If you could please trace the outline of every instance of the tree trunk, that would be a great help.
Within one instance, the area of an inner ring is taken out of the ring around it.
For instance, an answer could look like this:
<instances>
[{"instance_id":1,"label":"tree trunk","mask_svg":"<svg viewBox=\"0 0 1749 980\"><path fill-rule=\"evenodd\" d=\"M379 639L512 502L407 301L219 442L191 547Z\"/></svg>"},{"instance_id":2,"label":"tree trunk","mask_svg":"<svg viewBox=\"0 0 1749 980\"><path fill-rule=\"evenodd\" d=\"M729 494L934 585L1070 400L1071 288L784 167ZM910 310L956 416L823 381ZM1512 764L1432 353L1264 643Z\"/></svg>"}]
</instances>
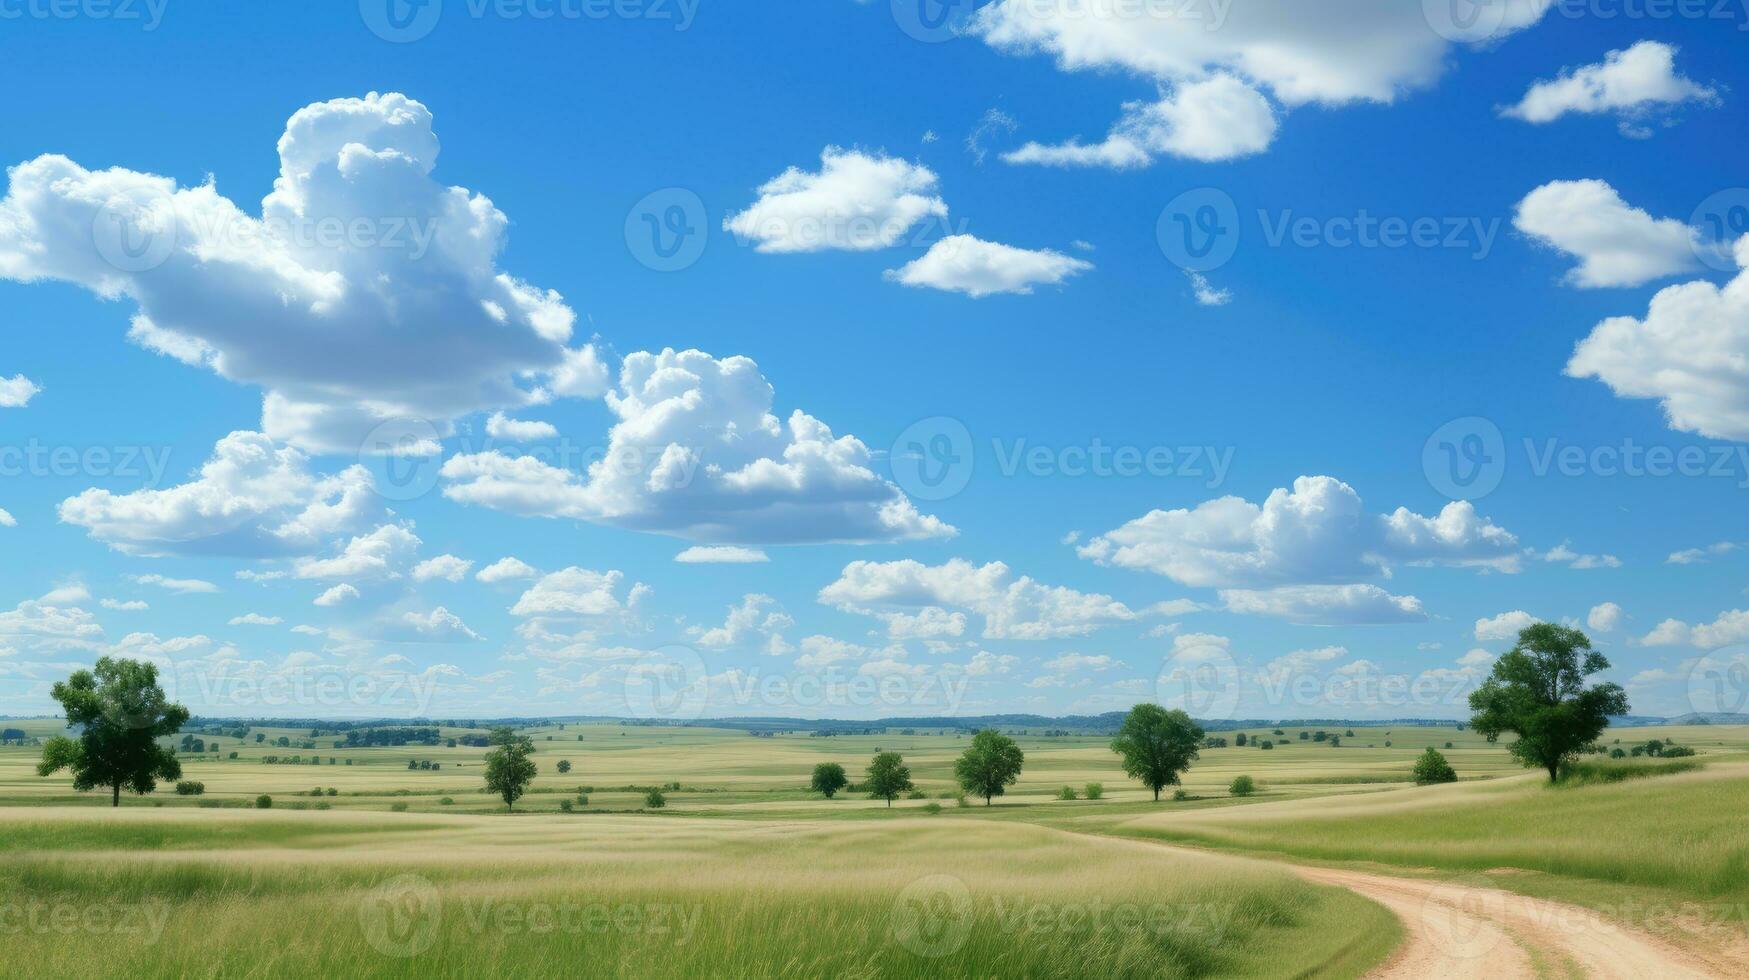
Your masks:
<instances>
[{"instance_id":1,"label":"tree trunk","mask_svg":"<svg viewBox=\"0 0 1749 980\"><path fill-rule=\"evenodd\" d=\"M121 786L118 782L112 786L112 807L119 807L119 797Z\"/></svg>"},{"instance_id":2,"label":"tree trunk","mask_svg":"<svg viewBox=\"0 0 1749 980\"><path fill-rule=\"evenodd\" d=\"M1554 783L1558 781L1558 763L1549 763L1548 768L1550 782Z\"/></svg>"}]
</instances>

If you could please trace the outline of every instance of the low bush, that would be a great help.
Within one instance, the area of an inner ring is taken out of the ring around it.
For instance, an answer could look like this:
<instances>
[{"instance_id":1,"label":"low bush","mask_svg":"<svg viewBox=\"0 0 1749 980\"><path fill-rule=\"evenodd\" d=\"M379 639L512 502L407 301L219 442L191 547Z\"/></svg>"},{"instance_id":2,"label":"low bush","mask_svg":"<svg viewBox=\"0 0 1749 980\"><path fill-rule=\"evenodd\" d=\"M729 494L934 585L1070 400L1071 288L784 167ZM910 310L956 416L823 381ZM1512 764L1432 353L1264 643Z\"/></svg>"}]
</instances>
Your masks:
<instances>
[{"instance_id":1,"label":"low bush","mask_svg":"<svg viewBox=\"0 0 1749 980\"><path fill-rule=\"evenodd\" d=\"M1103 794L1103 787L1101 783L1095 782L1089 782L1084 788L1084 794L1087 800L1097 800L1102 798Z\"/></svg>"},{"instance_id":2,"label":"low bush","mask_svg":"<svg viewBox=\"0 0 1749 980\"><path fill-rule=\"evenodd\" d=\"M1256 786L1253 778L1248 775L1241 775L1234 778L1229 787L1229 791L1232 796L1239 797L1249 796L1256 792Z\"/></svg>"},{"instance_id":3,"label":"low bush","mask_svg":"<svg viewBox=\"0 0 1749 980\"><path fill-rule=\"evenodd\" d=\"M408 804L403 802L398 802L391 805L391 812L406 812L408 809Z\"/></svg>"},{"instance_id":4,"label":"low bush","mask_svg":"<svg viewBox=\"0 0 1749 980\"><path fill-rule=\"evenodd\" d=\"M943 808L938 802L931 801L922 808L924 812L932 815L941 813Z\"/></svg>"},{"instance_id":5,"label":"low bush","mask_svg":"<svg viewBox=\"0 0 1749 980\"><path fill-rule=\"evenodd\" d=\"M1586 761L1570 763L1562 767L1557 785L1563 787L1577 787L1620 782L1632 779L1669 775L1697 770L1703 767L1699 761L1684 760L1679 762L1627 761Z\"/></svg>"},{"instance_id":6,"label":"low bush","mask_svg":"<svg viewBox=\"0 0 1749 980\"><path fill-rule=\"evenodd\" d=\"M1078 795L1076 791L1073 787L1065 785L1059 792L1057 798L1060 800L1072 801L1078 799Z\"/></svg>"},{"instance_id":7,"label":"low bush","mask_svg":"<svg viewBox=\"0 0 1749 980\"><path fill-rule=\"evenodd\" d=\"M645 797L644 803L647 808L658 809L665 807L666 803L666 798L660 789L650 789Z\"/></svg>"},{"instance_id":8,"label":"low bush","mask_svg":"<svg viewBox=\"0 0 1749 980\"><path fill-rule=\"evenodd\" d=\"M273 805L273 801L271 796L264 794L257 797L255 804L258 809L270 809Z\"/></svg>"},{"instance_id":9,"label":"low bush","mask_svg":"<svg viewBox=\"0 0 1749 980\"><path fill-rule=\"evenodd\" d=\"M185 780L177 783L175 787L176 794L182 796L199 796L204 794L204 783L197 781Z\"/></svg>"}]
</instances>

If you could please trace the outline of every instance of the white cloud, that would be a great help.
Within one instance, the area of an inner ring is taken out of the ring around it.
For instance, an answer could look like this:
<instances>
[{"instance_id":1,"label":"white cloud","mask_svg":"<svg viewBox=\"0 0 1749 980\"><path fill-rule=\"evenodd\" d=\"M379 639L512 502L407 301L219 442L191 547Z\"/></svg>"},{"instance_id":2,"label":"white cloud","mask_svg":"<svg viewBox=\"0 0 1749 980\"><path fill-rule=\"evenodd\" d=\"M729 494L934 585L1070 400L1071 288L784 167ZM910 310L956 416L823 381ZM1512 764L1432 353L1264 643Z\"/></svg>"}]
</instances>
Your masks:
<instances>
[{"instance_id":1,"label":"white cloud","mask_svg":"<svg viewBox=\"0 0 1749 980\"><path fill-rule=\"evenodd\" d=\"M978 650L964 667L964 672L970 676L991 676L1009 673L1018 662L1018 658L1012 655L997 655L988 651Z\"/></svg>"},{"instance_id":2,"label":"white cloud","mask_svg":"<svg viewBox=\"0 0 1749 980\"><path fill-rule=\"evenodd\" d=\"M1639 137L1651 134L1642 121L1655 109L1666 108L1688 101L1713 101L1717 93L1677 74L1674 65L1675 47L1660 42L1641 41L1626 49L1607 52L1604 62L1565 71L1556 79L1534 83L1519 103L1501 110L1502 115L1535 124L1549 123L1569 113L1594 114L1613 113L1620 117L1620 127L1624 135Z\"/></svg>"},{"instance_id":3,"label":"white cloud","mask_svg":"<svg viewBox=\"0 0 1749 980\"><path fill-rule=\"evenodd\" d=\"M232 626L249 625L268 626L277 626L284 622L281 617L264 615L252 612L231 618L227 623Z\"/></svg>"},{"instance_id":4,"label":"white cloud","mask_svg":"<svg viewBox=\"0 0 1749 980\"><path fill-rule=\"evenodd\" d=\"M537 569L514 557L506 557L481 569L475 576L477 580L483 583L490 584L521 579L535 578L539 573Z\"/></svg>"},{"instance_id":5,"label":"white cloud","mask_svg":"<svg viewBox=\"0 0 1749 980\"><path fill-rule=\"evenodd\" d=\"M380 580L398 578L417 552L421 540L407 527L400 525L383 525L368 533L352 538L335 557L323 558L301 558L295 564L296 577L302 579L321 579Z\"/></svg>"},{"instance_id":6,"label":"white cloud","mask_svg":"<svg viewBox=\"0 0 1749 980\"><path fill-rule=\"evenodd\" d=\"M765 552L759 549L735 546L695 546L686 549L676 555L674 560L679 563L690 564L733 564L766 563L771 561Z\"/></svg>"},{"instance_id":7,"label":"white cloud","mask_svg":"<svg viewBox=\"0 0 1749 980\"><path fill-rule=\"evenodd\" d=\"M0 612L0 641L26 648L54 650L87 649L103 638L103 630L92 614L76 606L79 597L67 592L57 596L55 591L40 599L21 602L13 610Z\"/></svg>"},{"instance_id":8,"label":"white cloud","mask_svg":"<svg viewBox=\"0 0 1749 980\"><path fill-rule=\"evenodd\" d=\"M1680 620L1666 619L1639 641L1644 646L1690 645L1702 649L1712 649L1749 642L1749 610L1730 610L1721 613L1712 623L1690 625Z\"/></svg>"},{"instance_id":9,"label":"white cloud","mask_svg":"<svg viewBox=\"0 0 1749 980\"><path fill-rule=\"evenodd\" d=\"M440 430L465 413L525 405L538 396L529 386L565 365L574 316L558 294L530 286L495 268L509 221L487 198L431 179L439 148L426 107L401 95L372 95L305 106L291 117L279 142L280 173L257 218L219 194L214 183L180 188L169 178L121 169L89 171L63 156L45 155L11 168L8 194L0 203L0 279L71 281L107 298L128 297L139 307L130 338L150 349L264 389L263 430L280 441L321 452L356 452L366 434L385 419L432 419ZM111 246L124 235L147 246L143 261Z\"/></svg>"},{"instance_id":10,"label":"white cloud","mask_svg":"<svg viewBox=\"0 0 1749 980\"><path fill-rule=\"evenodd\" d=\"M420 562L412 569L412 577L417 583L435 579L442 579L453 583L461 581L473 566L473 562L446 553Z\"/></svg>"},{"instance_id":11,"label":"white cloud","mask_svg":"<svg viewBox=\"0 0 1749 980\"><path fill-rule=\"evenodd\" d=\"M1436 517L1425 517L1402 508L1385 515L1367 514L1354 488L1329 476L1297 478L1292 489L1277 489L1259 506L1232 495L1204 502L1193 509L1157 510L1088 541L1077 550L1082 557L1104 564L1161 574L1187 586L1255 586L1350 583L1380 576L1397 563L1419 563L1515 570L1519 548L1515 536L1477 514L1468 502L1449 502Z\"/></svg>"},{"instance_id":12,"label":"white cloud","mask_svg":"<svg viewBox=\"0 0 1749 980\"><path fill-rule=\"evenodd\" d=\"M742 239L753 241L760 252L793 253L835 249L867 251L895 246L913 226L928 218L946 218L947 206L937 194L937 176L927 168L881 154L830 147L823 150L819 172L806 172L794 166L759 188L760 198L747 209L724 220L724 228Z\"/></svg>"},{"instance_id":13,"label":"white cloud","mask_svg":"<svg viewBox=\"0 0 1749 980\"><path fill-rule=\"evenodd\" d=\"M1667 563L1682 565L1702 563L1707 562L1710 558L1730 553L1741 547L1736 542L1722 541L1702 548L1695 548L1674 552L1668 556Z\"/></svg>"},{"instance_id":14,"label":"white cloud","mask_svg":"<svg viewBox=\"0 0 1749 980\"><path fill-rule=\"evenodd\" d=\"M1260 682L1278 689L1297 676L1312 673L1321 665L1348 655L1348 650L1340 645L1296 650L1268 662L1259 673ZM1365 668L1355 668L1346 672L1352 674Z\"/></svg>"},{"instance_id":15,"label":"white cloud","mask_svg":"<svg viewBox=\"0 0 1749 980\"><path fill-rule=\"evenodd\" d=\"M477 641L483 638L471 629L457 616L441 605L426 613L406 612L400 621L420 638L430 642L450 642Z\"/></svg>"},{"instance_id":16,"label":"white cloud","mask_svg":"<svg viewBox=\"0 0 1749 980\"><path fill-rule=\"evenodd\" d=\"M137 584L157 586L178 594L207 594L220 592L219 586L205 580L172 578L157 574L127 576Z\"/></svg>"},{"instance_id":17,"label":"white cloud","mask_svg":"<svg viewBox=\"0 0 1749 980\"><path fill-rule=\"evenodd\" d=\"M1474 634L1476 640L1481 642L1498 641L1515 641L1520 631L1538 622L1537 618L1522 610L1514 610L1489 618L1478 619L1475 623Z\"/></svg>"},{"instance_id":18,"label":"white cloud","mask_svg":"<svg viewBox=\"0 0 1749 980\"><path fill-rule=\"evenodd\" d=\"M1625 615L1621 606L1612 602L1604 602L1591 608L1587 618L1587 624L1590 629L1602 633L1614 632L1623 622Z\"/></svg>"},{"instance_id":19,"label":"white cloud","mask_svg":"<svg viewBox=\"0 0 1749 980\"><path fill-rule=\"evenodd\" d=\"M1545 562L1567 564L1570 569L1585 570L1603 568L1619 568L1623 564L1616 556L1608 554L1581 554L1572 549L1569 542L1564 542L1538 557Z\"/></svg>"},{"instance_id":20,"label":"white cloud","mask_svg":"<svg viewBox=\"0 0 1749 980\"><path fill-rule=\"evenodd\" d=\"M984 617L984 638L1033 640L1081 636L1106 626L1135 620L1138 614L1109 596L1044 585L1026 576L1014 576L1006 564L995 562L979 566L958 558L934 567L910 559L890 562L855 561L846 566L838 579L821 590L818 601L844 611L874 616L909 609L962 609ZM902 628L916 620L898 620Z\"/></svg>"},{"instance_id":21,"label":"white cloud","mask_svg":"<svg viewBox=\"0 0 1749 980\"><path fill-rule=\"evenodd\" d=\"M333 607L360 598L361 594L358 589L349 584L343 583L332 587L325 591L314 600L314 604L320 607Z\"/></svg>"},{"instance_id":22,"label":"white cloud","mask_svg":"<svg viewBox=\"0 0 1749 980\"><path fill-rule=\"evenodd\" d=\"M508 417L502 412L492 414L487 421L487 433L491 438L518 441L533 441L556 438L559 433L555 426L547 422L518 420Z\"/></svg>"},{"instance_id":23,"label":"white cloud","mask_svg":"<svg viewBox=\"0 0 1749 980\"><path fill-rule=\"evenodd\" d=\"M310 473L306 456L295 448L281 447L259 432L233 432L218 442L211 457L192 481L165 489L145 489L122 495L95 488L63 501L58 510L62 521L86 528L92 537L128 554L257 557L309 552L334 534L356 530L382 514L382 504L368 470L357 464L329 477Z\"/></svg>"},{"instance_id":24,"label":"white cloud","mask_svg":"<svg viewBox=\"0 0 1749 980\"><path fill-rule=\"evenodd\" d=\"M1601 321L1577 347L1564 372L1572 378L1594 377L1608 385L1618 397L1660 399L1669 425L1674 429L1718 439L1749 440L1749 271L1741 271L1723 288L1703 280L1665 287L1654 296L1644 320L1618 316ZM1735 245L1739 267L1749 267L1749 235Z\"/></svg>"},{"instance_id":25,"label":"white cloud","mask_svg":"<svg viewBox=\"0 0 1749 980\"><path fill-rule=\"evenodd\" d=\"M789 652L790 648L783 638L783 632L794 626L794 619L775 607L777 602L772 597L760 594L747 594L739 605L730 607L724 625L710 628L695 628L690 632L697 637L699 645L709 649L720 650L739 646L758 639L764 652L771 655L779 655Z\"/></svg>"},{"instance_id":26,"label":"white cloud","mask_svg":"<svg viewBox=\"0 0 1749 980\"><path fill-rule=\"evenodd\" d=\"M903 612L889 612L877 614L877 618L885 624L889 638L896 640L918 639L923 640L936 640L962 636L966 631L967 617L963 612L954 612L935 606L925 606L914 614Z\"/></svg>"},{"instance_id":27,"label":"white cloud","mask_svg":"<svg viewBox=\"0 0 1749 980\"><path fill-rule=\"evenodd\" d=\"M1099 166L1118 169L1146 166L1159 154L1204 162L1231 160L1264 152L1272 142L1278 125L1275 114L1267 99L1252 86L1229 74L1217 74L1207 79L1179 84L1153 102L1126 103L1122 117L1102 143L1086 144L1074 140L1053 146L1031 142L1002 156L1009 164L1036 164L1050 166Z\"/></svg>"},{"instance_id":28,"label":"white cloud","mask_svg":"<svg viewBox=\"0 0 1749 980\"><path fill-rule=\"evenodd\" d=\"M1108 655L1090 655L1078 653L1067 653L1047 661L1043 666L1048 670L1058 673L1066 673L1076 671L1100 672L1121 666L1120 662Z\"/></svg>"},{"instance_id":29,"label":"white cloud","mask_svg":"<svg viewBox=\"0 0 1749 980\"><path fill-rule=\"evenodd\" d=\"M649 589L641 583L633 585L622 599L619 593L625 577L622 571L598 572L573 566L544 576L525 592L511 609L512 615L521 617L536 616L562 618L573 617L598 618L625 615L632 612Z\"/></svg>"},{"instance_id":30,"label":"white cloud","mask_svg":"<svg viewBox=\"0 0 1749 980\"><path fill-rule=\"evenodd\" d=\"M1694 230L1679 220L1655 218L1642 209L1630 207L1608 183L1597 179L1552 181L1531 191L1518 205L1513 226L1542 244L1579 259L1580 264L1566 274L1567 283L1583 288L1630 287L1698 268Z\"/></svg>"},{"instance_id":31,"label":"white cloud","mask_svg":"<svg viewBox=\"0 0 1749 980\"><path fill-rule=\"evenodd\" d=\"M0 507L0 526L9 527L16 527L17 523L13 515Z\"/></svg>"},{"instance_id":32,"label":"white cloud","mask_svg":"<svg viewBox=\"0 0 1749 980\"><path fill-rule=\"evenodd\" d=\"M1224 306L1232 300L1232 291L1225 289L1216 289L1206 276L1198 272L1186 271L1186 275L1192 285L1193 293L1198 304L1203 306L1214 307Z\"/></svg>"},{"instance_id":33,"label":"white cloud","mask_svg":"<svg viewBox=\"0 0 1749 980\"><path fill-rule=\"evenodd\" d=\"M100 607L114 611L145 611L150 609L149 603L142 600L118 600L106 598L100 601Z\"/></svg>"},{"instance_id":34,"label":"white cloud","mask_svg":"<svg viewBox=\"0 0 1749 980\"><path fill-rule=\"evenodd\" d=\"M527 516L577 519L719 544L865 542L947 537L957 532L938 519L920 513L898 488L869 469L870 453L854 436L835 437L825 423L797 410L784 423L771 413L774 392L753 361L743 357L715 358L700 351L637 353L626 358L617 390L607 394L607 404L617 417L605 455L582 476L531 457L513 458L497 451L451 457L442 468L447 498Z\"/></svg>"},{"instance_id":35,"label":"white cloud","mask_svg":"<svg viewBox=\"0 0 1749 980\"><path fill-rule=\"evenodd\" d=\"M1372 584L1286 586L1265 590L1224 589L1218 593L1227 610L1235 613L1267 616L1302 625L1333 626L1390 624L1420 622L1427 618L1419 599L1413 596L1393 595Z\"/></svg>"},{"instance_id":36,"label":"white cloud","mask_svg":"<svg viewBox=\"0 0 1749 980\"><path fill-rule=\"evenodd\" d=\"M935 242L925 254L902 267L885 273L887 279L912 287L924 287L963 293L976 299L1002 293L1030 295L1036 285L1057 285L1075 275L1093 268L1092 264L1051 250L1028 250L982 240L970 235L961 234L945 237Z\"/></svg>"},{"instance_id":37,"label":"white cloud","mask_svg":"<svg viewBox=\"0 0 1749 980\"><path fill-rule=\"evenodd\" d=\"M0 408L21 408L27 406L33 397L42 391L41 387L21 373L10 379L0 378Z\"/></svg>"}]
</instances>

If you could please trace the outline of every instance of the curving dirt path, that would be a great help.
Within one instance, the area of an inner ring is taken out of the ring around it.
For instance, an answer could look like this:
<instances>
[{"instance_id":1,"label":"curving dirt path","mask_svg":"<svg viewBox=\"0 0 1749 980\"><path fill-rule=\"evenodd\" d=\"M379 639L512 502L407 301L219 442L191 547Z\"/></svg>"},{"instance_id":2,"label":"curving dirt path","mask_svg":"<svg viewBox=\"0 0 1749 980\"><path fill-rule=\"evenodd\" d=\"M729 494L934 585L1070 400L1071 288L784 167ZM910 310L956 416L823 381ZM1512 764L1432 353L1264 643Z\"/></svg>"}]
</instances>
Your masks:
<instances>
[{"instance_id":1,"label":"curving dirt path","mask_svg":"<svg viewBox=\"0 0 1749 980\"><path fill-rule=\"evenodd\" d=\"M1386 906L1402 921L1407 936L1392 958L1370 975L1379 978L1426 980L1458 980L1465 977L1492 980L1577 975L1628 980L1653 977L1679 980L1737 975L1737 971L1720 969L1653 937L1633 931L1585 909L1499 890L1480 882L1449 882L1400 878L1340 869L1291 866L1295 872L1311 882L1347 888Z\"/></svg>"}]
</instances>

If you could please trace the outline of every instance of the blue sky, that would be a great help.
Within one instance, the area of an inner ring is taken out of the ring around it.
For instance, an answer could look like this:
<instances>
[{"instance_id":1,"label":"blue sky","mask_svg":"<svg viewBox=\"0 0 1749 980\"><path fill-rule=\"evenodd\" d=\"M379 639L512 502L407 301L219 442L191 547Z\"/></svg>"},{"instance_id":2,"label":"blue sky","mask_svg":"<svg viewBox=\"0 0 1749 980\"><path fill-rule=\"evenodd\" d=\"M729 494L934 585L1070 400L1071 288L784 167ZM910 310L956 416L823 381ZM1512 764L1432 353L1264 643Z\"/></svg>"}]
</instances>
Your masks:
<instances>
[{"instance_id":1,"label":"blue sky","mask_svg":"<svg viewBox=\"0 0 1749 980\"><path fill-rule=\"evenodd\" d=\"M107 652L156 658L194 710L216 714L682 714L855 716L1113 710L1153 697L1241 716L1452 716L1524 614L1586 627L1643 714L1740 708L1711 682L1748 638L1740 505L1749 482L1749 376L1749 285L1706 223L1741 206L1742 7L1485 4L1479 42L1441 37L1439 6L1353 2L1285 16L1279 3L1158 3L1139 29L1066 3L963 5L932 35L905 2L628 3L616 17L588 4L446 3L414 10L413 36L379 37L385 5L144 4L127 7L2 5L0 78L11 92L0 157L12 169L0 216L0 405L2 446L0 548L0 712L42 712L53 680ZM1495 436L1487 494L1454 505L1442 444ZM249 237L285 167L277 214L339 220L339 244ZM118 269L101 231L120 212L164 251ZM1367 217L1435 229L1423 242L1345 244ZM1619 474L1611 461L1628 447L1658 447L1686 472ZM1232 251L1212 269L1186 259L1177 214ZM1094 446L1156 461L1129 475L1076 472ZM582 469L606 447L637 448L635 472L597 479ZM650 223L690 229L675 269L651 250ZM757 549L766 562L678 563L691 546ZM389 461L369 450L434 436L441 452ZM657 492L649 470L672 448L686 485ZM197 471L214 458L273 470L236 480ZM482 583L479 571L510 556L530 574ZM951 457L955 494L922 482ZM688 694L651 703L652 678Z\"/></svg>"}]
</instances>

